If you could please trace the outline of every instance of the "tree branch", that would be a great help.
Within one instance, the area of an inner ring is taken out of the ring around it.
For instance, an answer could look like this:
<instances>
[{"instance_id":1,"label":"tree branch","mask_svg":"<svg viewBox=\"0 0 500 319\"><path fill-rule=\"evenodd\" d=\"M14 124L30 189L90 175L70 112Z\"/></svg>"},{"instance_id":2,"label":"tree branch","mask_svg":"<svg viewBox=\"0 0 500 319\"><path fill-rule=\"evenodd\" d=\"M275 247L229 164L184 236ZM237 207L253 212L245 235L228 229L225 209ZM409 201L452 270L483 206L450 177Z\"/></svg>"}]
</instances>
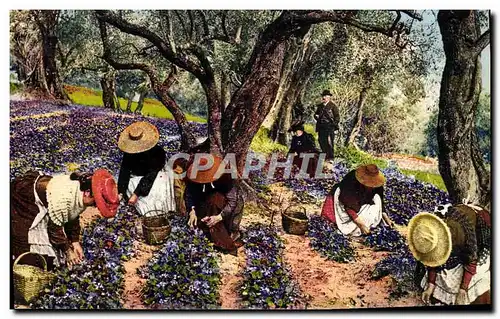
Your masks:
<instances>
[{"instance_id":1,"label":"tree branch","mask_svg":"<svg viewBox=\"0 0 500 319\"><path fill-rule=\"evenodd\" d=\"M180 10L174 10L174 12L181 25L183 30L186 37L186 39L190 39L190 33L188 31L187 27L184 22L184 20L179 11Z\"/></svg>"},{"instance_id":2,"label":"tree branch","mask_svg":"<svg viewBox=\"0 0 500 319\"><path fill-rule=\"evenodd\" d=\"M172 65L171 70L168 76L165 80L162 85L165 87L169 88L177 79L176 77L178 73L178 68L174 65Z\"/></svg>"},{"instance_id":3,"label":"tree branch","mask_svg":"<svg viewBox=\"0 0 500 319\"><path fill-rule=\"evenodd\" d=\"M367 32L374 32L383 34L390 37L394 36L394 31L400 32L402 31L398 26L401 16L401 11L415 19L422 19L418 15L406 10L395 10L397 16L389 28L378 25L373 25L367 24L355 19L357 11L333 11L312 10L308 11L293 11L290 16L290 21L287 22L301 25L306 24L315 24L328 21L350 25Z\"/></svg>"},{"instance_id":4,"label":"tree branch","mask_svg":"<svg viewBox=\"0 0 500 319\"><path fill-rule=\"evenodd\" d=\"M121 18L117 15L109 11L96 11L97 18L101 21L106 22L124 32L141 37L149 41L157 47L160 52L166 59L193 74L202 81L205 76L205 72L193 61L189 60L189 57L181 52L174 52L172 46L168 44L155 33L146 28L133 23L131 23Z\"/></svg>"},{"instance_id":5,"label":"tree branch","mask_svg":"<svg viewBox=\"0 0 500 319\"><path fill-rule=\"evenodd\" d=\"M111 55L111 48L110 48L108 36L106 24L104 21L99 20L99 27L101 38L103 45L103 59L110 65L115 69L120 70L129 70L138 69L143 71L149 75L149 76L154 75L153 69L148 65L144 63L120 63L113 59Z\"/></svg>"},{"instance_id":6,"label":"tree branch","mask_svg":"<svg viewBox=\"0 0 500 319\"><path fill-rule=\"evenodd\" d=\"M227 29L226 20L227 16L227 12L225 9L222 13L221 21L223 32L225 36L229 41L230 38Z\"/></svg>"},{"instance_id":7,"label":"tree branch","mask_svg":"<svg viewBox=\"0 0 500 319\"><path fill-rule=\"evenodd\" d=\"M475 43L474 46L475 54L478 55L490 44L490 29L489 29L483 33L478 39Z\"/></svg>"},{"instance_id":8,"label":"tree branch","mask_svg":"<svg viewBox=\"0 0 500 319\"><path fill-rule=\"evenodd\" d=\"M190 21L190 32L189 41L192 42L194 41L195 37L194 21L194 17L192 11L193 10L188 10L188 13Z\"/></svg>"},{"instance_id":9,"label":"tree branch","mask_svg":"<svg viewBox=\"0 0 500 319\"><path fill-rule=\"evenodd\" d=\"M175 77L177 73L177 68L174 64L170 73L163 83L160 82L157 71L152 67L144 63L120 63L112 58L107 33L106 25L104 21L99 21L99 28L104 49L103 59L107 62L115 69L120 70L129 70L136 69L144 71L148 76L152 85L153 90L162 103L172 114L178 126L181 133L181 148L186 149L186 150L194 146L196 142L193 132L187 120L185 115L168 91L170 87L175 81Z\"/></svg>"},{"instance_id":10,"label":"tree branch","mask_svg":"<svg viewBox=\"0 0 500 319\"><path fill-rule=\"evenodd\" d=\"M199 13L202 19L204 32L204 36L205 38L209 38L210 36L210 32L208 23L205 12L202 10L198 10L197 12Z\"/></svg>"},{"instance_id":11,"label":"tree branch","mask_svg":"<svg viewBox=\"0 0 500 319\"><path fill-rule=\"evenodd\" d=\"M241 37L242 25L239 25L234 37L230 37L227 28L227 12L226 10L222 12L221 20L222 28L224 35L224 37L213 38L217 40L223 41L232 44L240 44L241 40Z\"/></svg>"},{"instance_id":12,"label":"tree branch","mask_svg":"<svg viewBox=\"0 0 500 319\"><path fill-rule=\"evenodd\" d=\"M170 15L172 13L169 11L168 10L166 15L168 32L167 38L169 43L174 53L177 54L177 48L173 32L172 19Z\"/></svg>"},{"instance_id":13,"label":"tree branch","mask_svg":"<svg viewBox=\"0 0 500 319\"><path fill-rule=\"evenodd\" d=\"M397 10L395 11L404 13L410 17L419 21L422 21L423 19L422 15L419 14L415 11L417 10Z\"/></svg>"}]
</instances>

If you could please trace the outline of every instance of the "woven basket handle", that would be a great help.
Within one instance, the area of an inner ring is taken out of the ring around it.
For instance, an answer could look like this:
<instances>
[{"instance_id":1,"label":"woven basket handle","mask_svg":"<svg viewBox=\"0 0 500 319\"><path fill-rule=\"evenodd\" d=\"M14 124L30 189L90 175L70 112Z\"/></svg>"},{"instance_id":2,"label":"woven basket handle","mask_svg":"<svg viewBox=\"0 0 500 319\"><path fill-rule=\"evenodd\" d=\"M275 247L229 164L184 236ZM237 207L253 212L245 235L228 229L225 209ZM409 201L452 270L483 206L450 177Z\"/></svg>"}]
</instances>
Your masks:
<instances>
[{"instance_id":1,"label":"woven basket handle","mask_svg":"<svg viewBox=\"0 0 500 319\"><path fill-rule=\"evenodd\" d=\"M20 260L20 259L26 255L31 254L40 256L43 261L44 267L44 271L47 271L47 263L44 257L40 254L32 252L26 252L18 256L14 262L13 266L16 266Z\"/></svg>"},{"instance_id":2,"label":"woven basket handle","mask_svg":"<svg viewBox=\"0 0 500 319\"><path fill-rule=\"evenodd\" d=\"M288 215L286 214L291 207L295 205L292 204L286 208L283 212L284 215ZM306 208L303 206L299 206L299 209L303 210L304 214L307 216L308 216L307 213Z\"/></svg>"},{"instance_id":3,"label":"woven basket handle","mask_svg":"<svg viewBox=\"0 0 500 319\"><path fill-rule=\"evenodd\" d=\"M282 215L287 215L288 210L294 205L289 205L282 213Z\"/></svg>"},{"instance_id":4,"label":"woven basket handle","mask_svg":"<svg viewBox=\"0 0 500 319\"><path fill-rule=\"evenodd\" d=\"M162 216L166 215L164 211L162 210L156 209L152 209L154 210L150 210L144 214L144 217L148 217L148 214L150 214L154 212L159 212L162 214L153 215L152 217Z\"/></svg>"}]
</instances>

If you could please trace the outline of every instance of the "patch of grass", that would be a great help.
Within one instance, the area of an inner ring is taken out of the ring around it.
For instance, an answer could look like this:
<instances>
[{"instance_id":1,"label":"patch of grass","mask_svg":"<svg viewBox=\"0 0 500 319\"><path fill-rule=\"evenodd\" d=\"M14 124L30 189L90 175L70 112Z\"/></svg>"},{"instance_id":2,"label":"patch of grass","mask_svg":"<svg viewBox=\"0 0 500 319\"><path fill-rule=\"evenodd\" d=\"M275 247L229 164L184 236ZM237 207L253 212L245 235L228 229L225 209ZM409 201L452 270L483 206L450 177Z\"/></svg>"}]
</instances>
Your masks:
<instances>
[{"instance_id":1,"label":"patch of grass","mask_svg":"<svg viewBox=\"0 0 500 319\"><path fill-rule=\"evenodd\" d=\"M313 124L304 124L304 128L305 132L309 133L313 135L316 142L318 139L318 135Z\"/></svg>"},{"instance_id":2,"label":"patch of grass","mask_svg":"<svg viewBox=\"0 0 500 319\"><path fill-rule=\"evenodd\" d=\"M65 85L65 89L72 101L76 104L91 106L103 106L102 97L102 91L89 89L89 88ZM161 102L155 99L146 98L141 112L142 115L168 119L173 119L172 115ZM190 114L186 114L187 121L190 121L202 123L206 123L206 119ZM127 100L119 97L120 106L123 111L126 111ZM131 106L132 113L137 109L138 102L133 102Z\"/></svg>"},{"instance_id":3,"label":"patch of grass","mask_svg":"<svg viewBox=\"0 0 500 319\"><path fill-rule=\"evenodd\" d=\"M386 160L378 159L370 154L360 150L358 150L353 147L343 147L339 146L335 148L335 157L339 157L345 160L350 167L354 168L361 165L375 164L381 169L386 168L388 164Z\"/></svg>"},{"instance_id":4,"label":"patch of grass","mask_svg":"<svg viewBox=\"0 0 500 319\"><path fill-rule=\"evenodd\" d=\"M417 180L431 184L444 191L447 191L446 187L442 178L439 174L432 173L423 171L401 169L401 172L406 175L413 175Z\"/></svg>"},{"instance_id":5,"label":"patch of grass","mask_svg":"<svg viewBox=\"0 0 500 319\"><path fill-rule=\"evenodd\" d=\"M269 132L269 129L261 127L253 139L250 147L252 151L261 153L268 154L275 152L288 152L288 147L272 141L268 136Z\"/></svg>"},{"instance_id":6,"label":"patch of grass","mask_svg":"<svg viewBox=\"0 0 500 319\"><path fill-rule=\"evenodd\" d=\"M10 94L14 94L21 90L20 85L21 84L10 82Z\"/></svg>"}]
</instances>

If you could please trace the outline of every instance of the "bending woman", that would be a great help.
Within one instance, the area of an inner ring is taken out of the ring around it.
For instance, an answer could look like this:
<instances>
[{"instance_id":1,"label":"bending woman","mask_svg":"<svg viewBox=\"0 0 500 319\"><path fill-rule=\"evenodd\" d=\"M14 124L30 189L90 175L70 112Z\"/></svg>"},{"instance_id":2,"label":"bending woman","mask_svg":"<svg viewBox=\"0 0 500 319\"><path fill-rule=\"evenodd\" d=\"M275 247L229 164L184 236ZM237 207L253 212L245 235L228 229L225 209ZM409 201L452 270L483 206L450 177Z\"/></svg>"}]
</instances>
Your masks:
<instances>
[{"instance_id":1,"label":"bending woman","mask_svg":"<svg viewBox=\"0 0 500 319\"><path fill-rule=\"evenodd\" d=\"M11 246L12 261L25 252L32 252L40 254L46 259L49 270L57 266L67 265L72 266L83 259L83 252L80 242L80 214L88 207L96 205L102 216L109 218L115 216L119 203L116 182L108 171L100 169L93 174L79 174L48 176L35 171L30 171L15 179L11 184ZM41 266L40 260L34 255L28 255L22 258L22 263Z\"/></svg>"},{"instance_id":2,"label":"bending woman","mask_svg":"<svg viewBox=\"0 0 500 319\"><path fill-rule=\"evenodd\" d=\"M135 122L129 126L121 133L118 143L120 150L124 152L119 175L118 184L118 190L121 195L130 205L134 205L140 215L144 215L150 211L158 210L165 213L176 210L174 191L174 179L172 170L166 164L166 155L164 149L157 144L159 140L159 132L155 126L147 122Z\"/></svg>"},{"instance_id":3,"label":"bending woman","mask_svg":"<svg viewBox=\"0 0 500 319\"><path fill-rule=\"evenodd\" d=\"M382 221L391 226L392 222L389 218L383 211L383 186L385 182L385 178L376 165L371 164L369 165L361 166L347 174L340 183L335 185L325 200L321 215L328 220L336 225L341 232L346 235L358 236L370 233L370 228L378 226Z\"/></svg>"}]
</instances>

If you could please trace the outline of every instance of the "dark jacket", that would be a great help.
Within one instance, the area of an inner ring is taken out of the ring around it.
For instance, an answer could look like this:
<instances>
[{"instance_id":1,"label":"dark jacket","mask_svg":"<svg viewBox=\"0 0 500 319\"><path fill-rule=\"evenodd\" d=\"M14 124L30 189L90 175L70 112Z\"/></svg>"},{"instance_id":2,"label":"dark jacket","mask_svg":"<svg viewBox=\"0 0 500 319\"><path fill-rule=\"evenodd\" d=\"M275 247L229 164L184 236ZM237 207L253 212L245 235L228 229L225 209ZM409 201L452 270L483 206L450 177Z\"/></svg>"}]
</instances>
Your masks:
<instances>
[{"instance_id":1,"label":"dark jacket","mask_svg":"<svg viewBox=\"0 0 500 319\"><path fill-rule=\"evenodd\" d=\"M160 146L157 145L149 150L141 153L133 154L124 153L120 169L118 184L118 192L122 194L126 197L126 193L131 175L139 176L143 176L134 192L138 196L146 196L148 195L157 176L158 172L164 168L166 161L166 155L164 149Z\"/></svg>"},{"instance_id":2,"label":"dark jacket","mask_svg":"<svg viewBox=\"0 0 500 319\"><path fill-rule=\"evenodd\" d=\"M292 139L290 148L289 153L296 153L300 155L302 153L316 153L320 152L316 149L314 138L311 134L305 132L300 136L293 136Z\"/></svg>"},{"instance_id":3,"label":"dark jacket","mask_svg":"<svg viewBox=\"0 0 500 319\"><path fill-rule=\"evenodd\" d=\"M338 107L334 103L330 101L325 105L322 103L318 105L314 116L317 121L316 129L318 132L320 128L326 128L336 130L338 130L338 125L340 118Z\"/></svg>"}]
</instances>

